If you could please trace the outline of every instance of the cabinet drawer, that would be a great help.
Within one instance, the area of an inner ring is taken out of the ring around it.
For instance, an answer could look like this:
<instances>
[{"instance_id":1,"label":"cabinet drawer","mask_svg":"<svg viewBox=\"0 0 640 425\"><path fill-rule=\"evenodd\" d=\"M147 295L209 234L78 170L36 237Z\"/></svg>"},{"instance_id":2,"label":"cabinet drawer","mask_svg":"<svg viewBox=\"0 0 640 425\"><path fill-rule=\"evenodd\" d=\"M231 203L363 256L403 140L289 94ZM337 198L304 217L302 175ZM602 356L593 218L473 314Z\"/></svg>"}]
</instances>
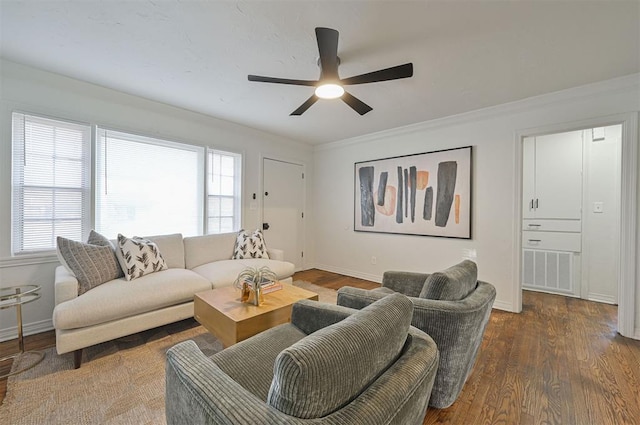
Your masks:
<instances>
[{"instance_id":1,"label":"cabinet drawer","mask_svg":"<svg viewBox=\"0 0 640 425\"><path fill-rule=\"evenodd\" d=\"M539 231L562 232L581 232L581 220L562 220L540 219L523 219L523 231Z\"/></svg>"},{"instance_id":2,"label":"cabinet drawer","mask_svg":"<svg viewBox=\"0 0 640 425\"><path fill-rule=\"evenodd\" d=\"M523 248L562 251L581 252L581 233L555 232L523 231L523 240L522 244Z\"/></svg>"}]
</instances>

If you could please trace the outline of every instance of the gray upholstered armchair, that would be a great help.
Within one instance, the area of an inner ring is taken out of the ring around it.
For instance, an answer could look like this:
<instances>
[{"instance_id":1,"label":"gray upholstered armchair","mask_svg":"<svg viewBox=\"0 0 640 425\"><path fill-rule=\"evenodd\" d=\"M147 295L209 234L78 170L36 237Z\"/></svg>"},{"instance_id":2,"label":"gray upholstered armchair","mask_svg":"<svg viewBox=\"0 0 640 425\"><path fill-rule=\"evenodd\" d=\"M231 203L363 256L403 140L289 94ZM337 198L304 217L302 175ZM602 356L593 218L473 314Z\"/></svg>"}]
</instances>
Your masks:
<instances>
[{"instance_id":1,"label":"gray upholstered armchair","mask_svg":"<svg viewBox=\"0 0 640 425\"><path fill-rule=\"evenodd\" d=\"M291 323L278 326L232 346L207 358L191 340L181 343L167 351L166 378L166 418L168 424L417 424L423 422L438 364L438 351L432 339L421 331L410 326L413 306L407 297L397 294L375 303L361 311L307 300L294 304Z\"/></svg>"},{"instance_id":2,"label":"gray upholstered armchair","mask_svg":"<svg viewBox=\"0 0 640 425\"><path fill-rule=\"evenodd\" d=\"M387 296L398 292L407 295L412 300L414 307L412 325L422 330L433 338L437 345L440 353L440 362L429 405L438 408L449 407L458 397L474 365L496 294L495 288L489 283L477 281L477 267L474 262L466 260L442 272L428 274L391 271L384 273L382 287L371 290L343 287L338 292L338 305L360 309Z\"/></svg>"}]
</instances>

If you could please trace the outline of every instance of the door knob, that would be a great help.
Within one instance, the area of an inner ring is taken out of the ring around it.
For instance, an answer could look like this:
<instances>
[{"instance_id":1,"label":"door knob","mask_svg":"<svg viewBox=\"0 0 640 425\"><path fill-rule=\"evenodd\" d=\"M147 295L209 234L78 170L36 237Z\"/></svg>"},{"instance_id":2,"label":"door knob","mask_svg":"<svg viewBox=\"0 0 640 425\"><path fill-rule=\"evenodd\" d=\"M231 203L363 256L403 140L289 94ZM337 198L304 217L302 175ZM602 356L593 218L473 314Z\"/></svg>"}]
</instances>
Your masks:
<instances>
[{"instance_id":1,"label":"door knob","mask_svg":"<svg viewBox=\"0 0 640 425\"><path fill-rule=\"evenodd\" d=\"M263 223L262 226L263 230L268 230L270 227L269 223Z\"/></svg>"}]
</instances>

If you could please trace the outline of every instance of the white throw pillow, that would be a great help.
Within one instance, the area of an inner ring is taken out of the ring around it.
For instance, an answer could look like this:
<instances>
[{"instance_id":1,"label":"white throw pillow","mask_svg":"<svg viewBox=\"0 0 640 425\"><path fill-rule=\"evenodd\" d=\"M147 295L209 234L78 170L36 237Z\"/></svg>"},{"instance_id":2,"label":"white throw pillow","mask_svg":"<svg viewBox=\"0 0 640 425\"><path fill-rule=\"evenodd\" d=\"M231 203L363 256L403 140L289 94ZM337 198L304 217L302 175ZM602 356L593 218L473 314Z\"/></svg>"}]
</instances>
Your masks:
<instances>
[{"instance_id":1,"label":"white throw pillow","mask_svg":"<svg viewBox=\"0 0 640 425\"><path fill-rule=\"evenodd\" d=\"M256 229L253 233L245 230L240 230L237 236L232 259L241 259L256 258L269 259L267 252L266 244L264 240L263 234L260 229Z\"/></svg>"},{"instance_id":2,"label":"white throw pillow","mask_svg":"<svg viewBox=\"0 0 640 425\"><path fill-rule=\"evenodd\" d=\"M128 238L118 233L116 255L121 266L124 272L125 280L130 281L151 273L168 269L167 265L159 250L157 245L149 239L138 237Z\"/></svg>"}]
</instances>

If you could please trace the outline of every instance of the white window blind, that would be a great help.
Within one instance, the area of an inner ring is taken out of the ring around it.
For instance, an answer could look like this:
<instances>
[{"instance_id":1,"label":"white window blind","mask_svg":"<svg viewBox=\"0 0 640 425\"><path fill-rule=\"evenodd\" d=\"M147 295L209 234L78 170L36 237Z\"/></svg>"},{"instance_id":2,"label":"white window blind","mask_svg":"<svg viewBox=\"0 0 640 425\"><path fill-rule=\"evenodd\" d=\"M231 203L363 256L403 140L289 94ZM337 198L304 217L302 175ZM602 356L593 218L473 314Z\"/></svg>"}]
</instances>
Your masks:
<instances>
[{"instance_id":1,"label":"white window blind","mask_svg":"<svg viewBox=\"0 0 640 425\"><path fill-rule=\"evenodd\" d=\"M241 155L233 153L208 149L207 180L207 233L225 233L239 230L241 223Z\"/></svg>"},{"instance_id":2,"label":"white window blind","mask_svg":"<svg viewBox=\"0 0 640 425\"><path fill-rule=\"evenodd\" d=\"M87 234L90 223L90 184L91 180L90 153L91 129L89 125L51 119L14 112L12 116L12 162L13 166L12 195L12 250L14 254L29 253L55 249L57 236L80 240Z\"/></svg>"},{"instance_id":3,"label":"white window blind","mask_svg":"<svg viewBox=\"0 0 640 425\"><path fill-rule=\"evenodd\" d=\"M97 132L96 173L96 203L95 226L97 231L113 239L120 233L129 236L137 236L180 233L186 236L203 234L204 188L204 148L186 144L172 142L99 128Z\"/></svg>"}]
</instances>

